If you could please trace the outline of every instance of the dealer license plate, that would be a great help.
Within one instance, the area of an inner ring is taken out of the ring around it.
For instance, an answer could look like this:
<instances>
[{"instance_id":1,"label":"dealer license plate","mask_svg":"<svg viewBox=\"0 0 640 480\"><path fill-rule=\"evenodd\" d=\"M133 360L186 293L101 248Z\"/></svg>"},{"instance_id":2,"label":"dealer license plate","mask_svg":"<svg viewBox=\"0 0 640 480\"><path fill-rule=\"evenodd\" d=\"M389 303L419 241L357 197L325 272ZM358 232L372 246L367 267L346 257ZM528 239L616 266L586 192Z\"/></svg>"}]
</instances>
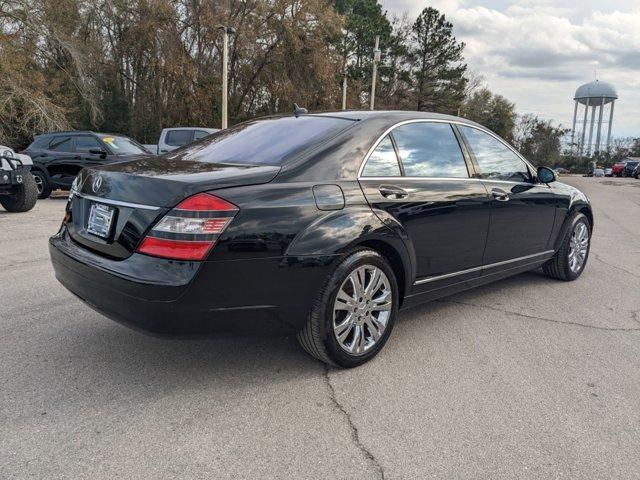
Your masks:
<instances>
[{"instance_id":1,"label":"dealer license plate","mask_svg":"<svg viewBox=\"0 0 640 480\"><path fill-rule=\"evenodd\" d=\"M97 203L91 203L87 228L87 232L103 238L108 238L115 210L109 206Z\"/></svg>"}]
</instances>

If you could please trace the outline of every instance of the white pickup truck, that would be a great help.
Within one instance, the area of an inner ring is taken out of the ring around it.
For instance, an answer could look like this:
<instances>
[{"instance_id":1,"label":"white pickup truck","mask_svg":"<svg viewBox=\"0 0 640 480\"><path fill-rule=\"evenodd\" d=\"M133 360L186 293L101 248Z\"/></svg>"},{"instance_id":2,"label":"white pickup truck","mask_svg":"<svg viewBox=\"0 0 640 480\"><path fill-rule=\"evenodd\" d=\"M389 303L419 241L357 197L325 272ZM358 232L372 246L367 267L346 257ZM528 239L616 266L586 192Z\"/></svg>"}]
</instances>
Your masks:
<instances>
[{"instance_id":1,"label":"white pickup truck","mask_svg":"<svg viewBox=\"0 0 640 480\"><path fill-rule=\"evenodd\" d=\"M187 144L216 132L220 130L218 129L199 127L178 127L174 128L166 128L162 130L159 140L157 145L149 145L145 144L144 147L153 153L159 155L166 153Z\"/></svg>"}]
</instances>

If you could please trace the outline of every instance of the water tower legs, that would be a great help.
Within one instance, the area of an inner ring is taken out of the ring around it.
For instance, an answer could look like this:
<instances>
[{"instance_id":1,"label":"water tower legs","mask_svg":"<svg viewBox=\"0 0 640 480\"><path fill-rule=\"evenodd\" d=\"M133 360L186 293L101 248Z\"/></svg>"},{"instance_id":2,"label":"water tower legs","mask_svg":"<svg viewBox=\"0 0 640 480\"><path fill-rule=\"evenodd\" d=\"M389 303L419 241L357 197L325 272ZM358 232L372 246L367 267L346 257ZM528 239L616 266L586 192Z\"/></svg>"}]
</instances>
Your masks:
<instances>
[{"instance_id":1,"label":"water tower legs","mask_svg":"<svg viewBox=\"0 0 640 480\"><path fill-rule=\"evenodd\" d=\"M583 126L581 134L581 138L579 150L579 155L582 156L584 151L585 134L586 130L587 121L588 103L588 101L586 105L585 105L583 122Z\"/></svg>"},{"instance_id":2,"label":"water tower legs","mask_svg":"<svg viewBox=\"0 0 640 480\"><path fill-rule=\"evenodd\" d=\"M592 109L590 125L589 136L587 150L587 154L589 157L592 153L592 148L593 132L595 121L595 115L596 107L595 105L591 107Z\"/></svg>"},{"instance_id":3,"label":"water tower legs","mask_svg":"<svg viewBox=\"0 0 640 480\"><path fill-rule=\"evenodd\" d=\"M575 132L577 116L578 106L579 103L576 99L575 101L572 130L571 139L571 151L573 154L574 148L575 136Z\"/></svg>"},{"instance_id":4,"label":"water tower legs","mask_svg":"<svg viewBox=\"0 0 640 480\"><path fill-rule=\"evenodd\" d=\"M601 133L603 114L604 107L605 103L605 100L603 96L599 110L599 112L598 125L596 137L596 143L594 151L594 153L596 153L600 152L601 138ZM595 110L595 105L594 108Z\"/></svg>"},{"instance_id":5,"label":"water tower legs","mask_svg":"<svg viewBox=\"0 0 640 480\"><path fill-rule=\"evenodd\" d=\"M609 124L608 125L607 143L606 146L608 152L610 148L611 133L612 129L612 123L614 110L615 100L612 100L610 110Z\"/></svg>"}]
</instances>

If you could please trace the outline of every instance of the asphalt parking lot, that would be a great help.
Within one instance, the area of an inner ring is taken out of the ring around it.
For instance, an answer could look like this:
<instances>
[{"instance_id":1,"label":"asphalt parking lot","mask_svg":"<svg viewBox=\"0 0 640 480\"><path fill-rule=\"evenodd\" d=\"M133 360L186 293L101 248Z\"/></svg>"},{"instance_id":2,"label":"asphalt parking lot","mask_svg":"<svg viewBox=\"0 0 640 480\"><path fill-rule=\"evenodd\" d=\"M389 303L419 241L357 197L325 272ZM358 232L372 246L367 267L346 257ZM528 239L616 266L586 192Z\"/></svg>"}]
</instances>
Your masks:
<instances>
[{"instance_id":1,"label":"asphalt parking lot","mask_svg":"<svg viewBox=\"0 0 640 480\"><path fill-rule=\"evenodd\" d=\"M535 271L404 312L382 354L365 366L347 371L328 369L304 354L294 338L214 338L170 340L146 336L109 321L80 303L55 281L48 257L47 240L61 222L64 199L41 200L28 214L0 214L0 478L253 478L338 479L489 478L638 478L640 471L640 180L569 177L561 179L584 190L593 201L596 225L590 258L584 275L574 283L552 281Z\"/></svg>"}]
</instances>

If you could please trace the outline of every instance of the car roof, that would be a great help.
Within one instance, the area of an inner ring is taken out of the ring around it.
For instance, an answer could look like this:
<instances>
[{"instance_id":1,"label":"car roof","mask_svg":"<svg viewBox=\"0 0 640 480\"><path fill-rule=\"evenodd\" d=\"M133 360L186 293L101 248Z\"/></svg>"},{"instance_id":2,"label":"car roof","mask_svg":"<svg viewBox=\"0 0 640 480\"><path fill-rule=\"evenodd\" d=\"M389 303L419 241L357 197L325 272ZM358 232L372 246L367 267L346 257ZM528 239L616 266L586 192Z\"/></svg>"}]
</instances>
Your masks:
<instances>
[{"instance_id":1,"label":"car roof","mask_svg":"<svg viewBox=\"0 0 640 480\"><path fill-rule=\"evenodd\" d=\"M34 137L50 136L57 135L86 134L96 135L101 136L114 136L125 137L129 138L127 135L118 133L106 133L98 132L87 130L72 130L68 131L62 131L48 132L36 135Z\"/></svg>"},{"instance_id":2,"label":"car roof","mask_svg":"<svg viewBox=\"0 0 640 480\"><path fill-rule=\"evenodd\" d=\"M358 121L372 119L387 119L395 123L407 120L417 120L421 119L430 120L436 120L454 122L458 122L483 127L477 123L462 117L431 112L394 110L346 110L344 111L330 111L304 114L310 116L328 116Z\"/></svg>"},{"instance_id":3,"label":"car roof","mask_svg":"<svg viewBox=\"0 0 640 480\"><path fill-rule=\"evenodd\" d=\"M205 127L199 127L184 126L180 127L169 127L162 129L167 131L184 130L199 130L215 132L219 130L220 129L215 128Z\"/></svg>"}]
</instances>

